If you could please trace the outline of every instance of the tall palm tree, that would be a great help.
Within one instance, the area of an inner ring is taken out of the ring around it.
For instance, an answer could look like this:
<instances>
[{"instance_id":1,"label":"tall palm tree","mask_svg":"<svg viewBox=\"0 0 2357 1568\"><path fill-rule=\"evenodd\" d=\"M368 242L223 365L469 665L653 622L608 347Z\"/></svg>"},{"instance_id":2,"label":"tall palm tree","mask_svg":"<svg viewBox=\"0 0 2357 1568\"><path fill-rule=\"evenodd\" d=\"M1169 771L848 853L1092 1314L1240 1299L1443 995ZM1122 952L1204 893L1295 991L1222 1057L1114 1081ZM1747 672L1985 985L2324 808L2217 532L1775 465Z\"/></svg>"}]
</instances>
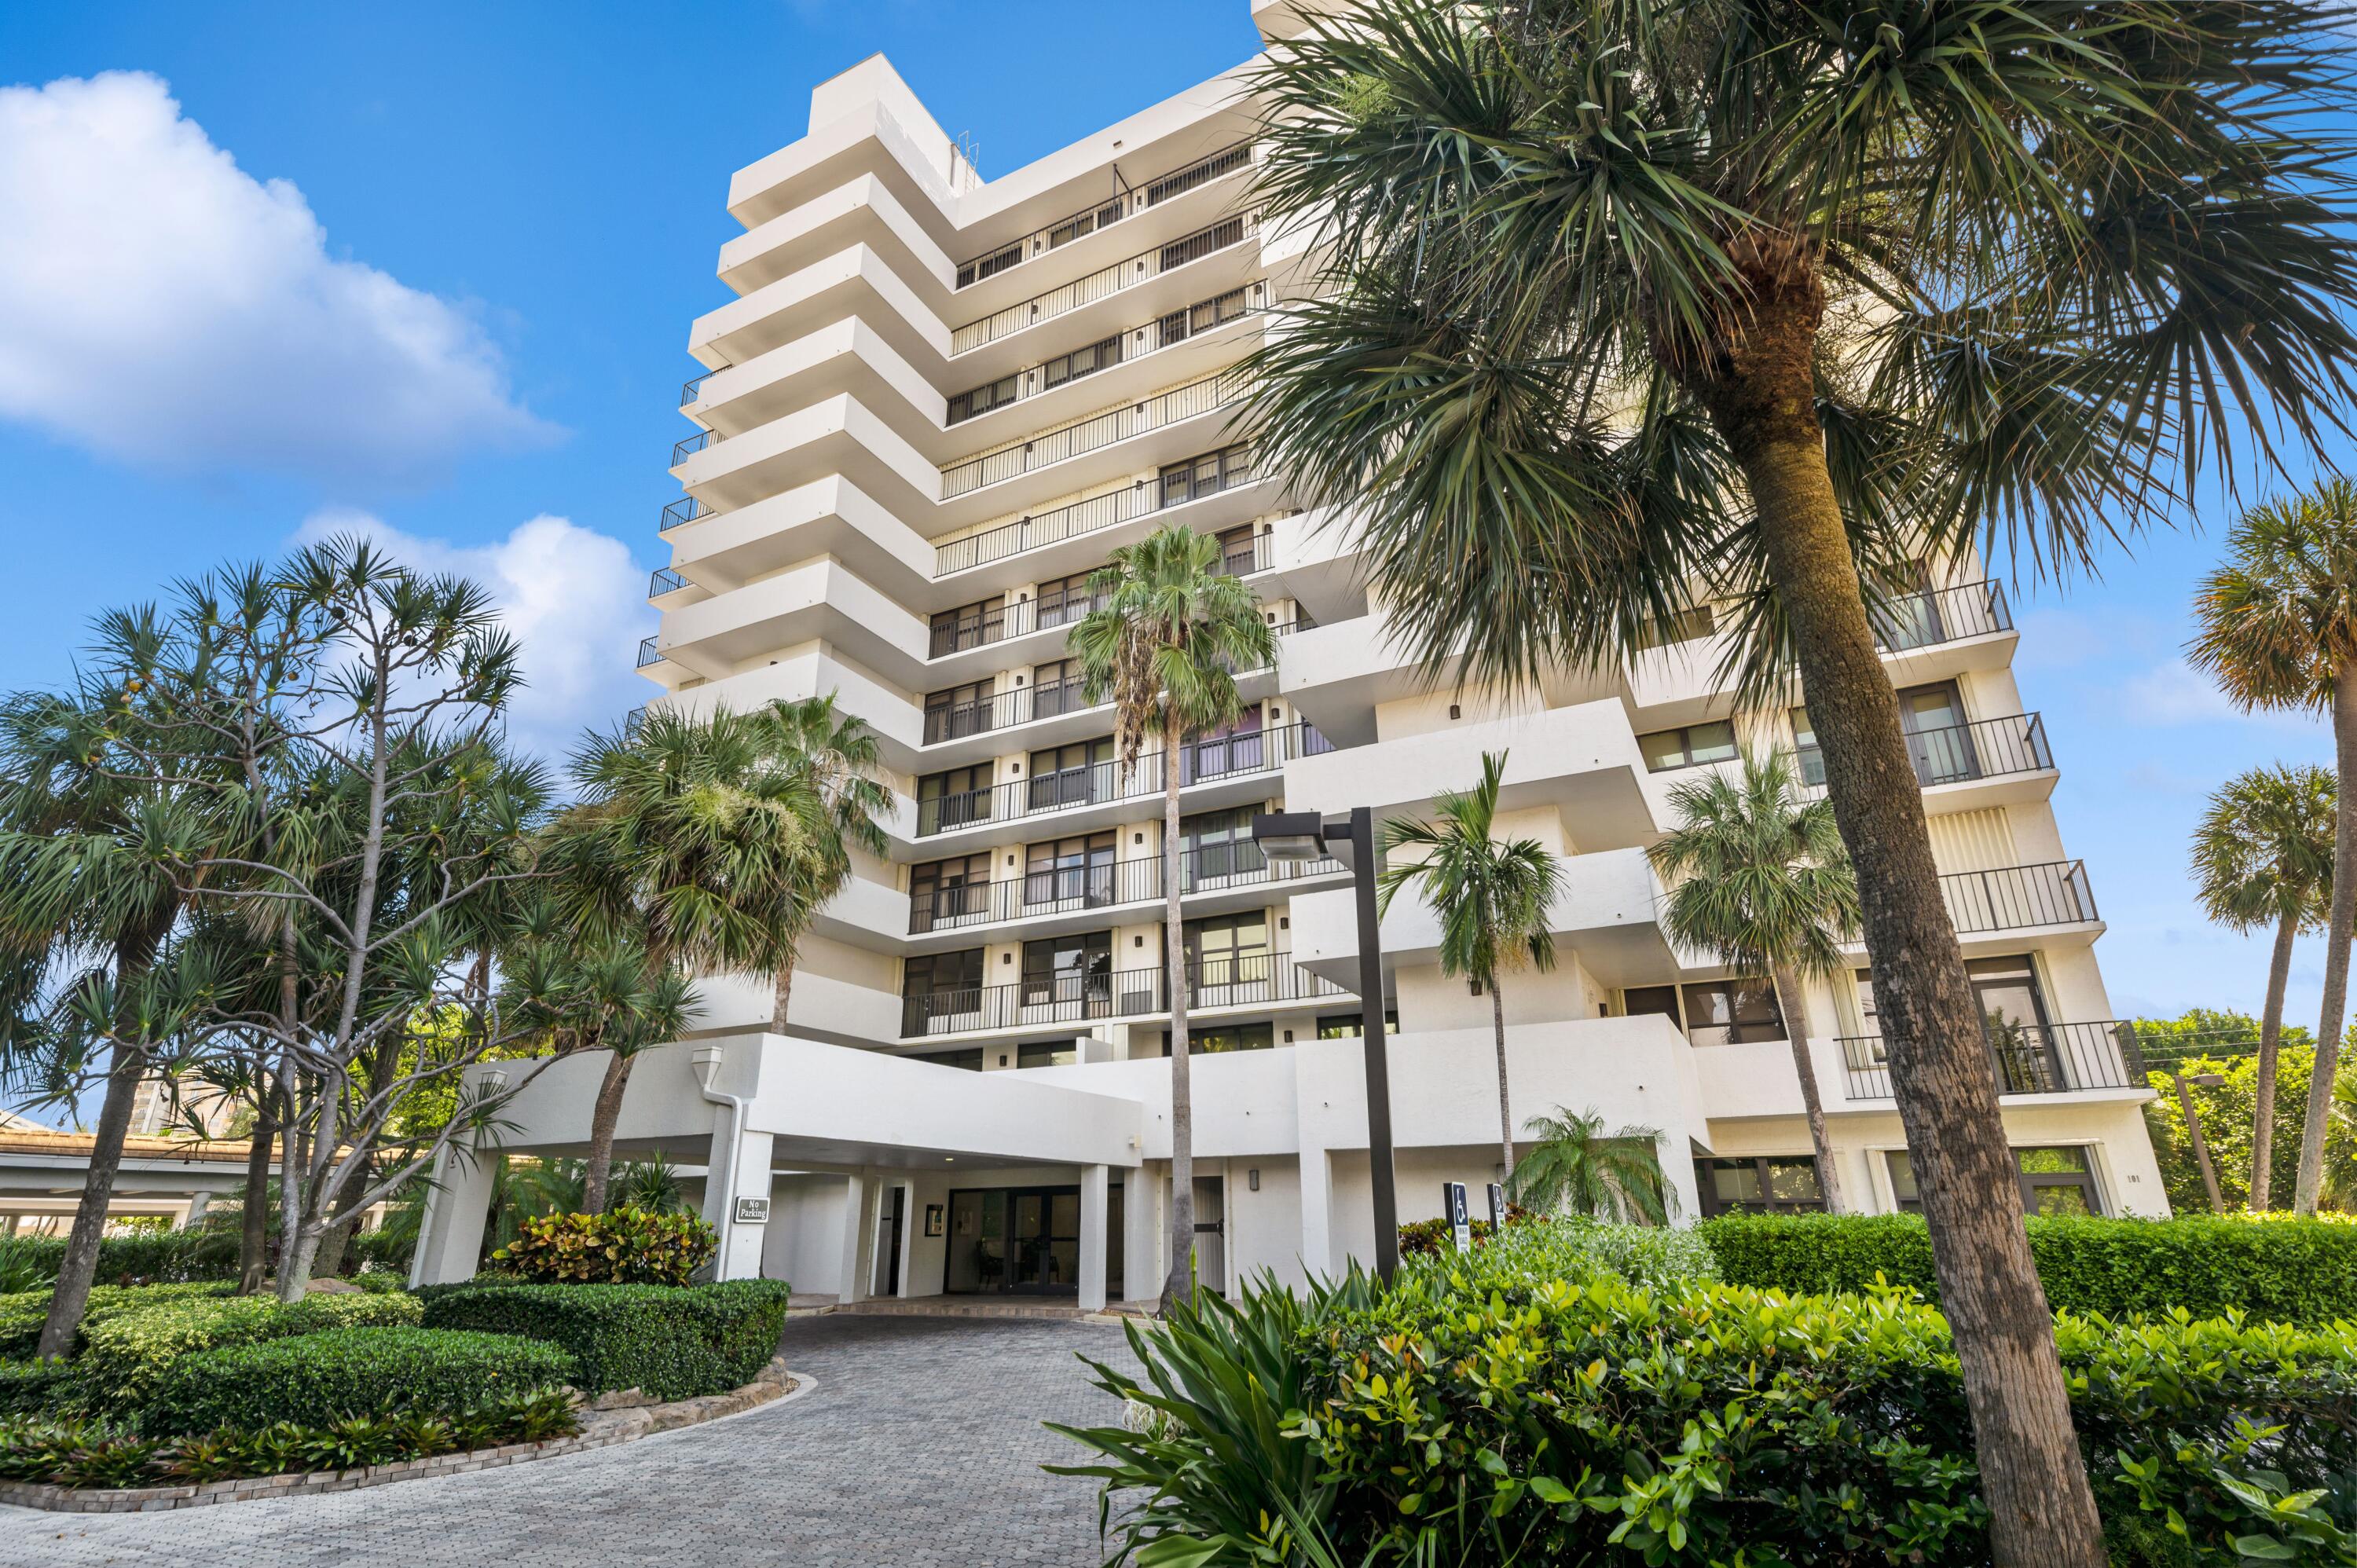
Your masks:
<instances>
[{"instance_id":1,"label":"tall palm tree","mask_svg":"<svg viewBox=\"0 0 2357 1568\"><path fill-rule=\"evenodd\" d=\"M1486 990L1491 1000L1498 1074L1501 1170L1512 1173L1516 1165L1500 973L1527 965L1541 972L1553 969L1555 955L1547 923L1549 908L1561 890L1564 870L1555 855L1533 838L1501 842L1492 836L1506 753L1482 755L1482 780L1469 792L1446 792L1437 800L1434 822L1394 819L1385 824L1382 846L1387 857L1414 852L1420 858L1392 860L1381 876L1381 913L1387 913L1400 889L1415 884L1441 922L1439 961L1444 975L1465 978Z\"/></svg>"},{"instance_id":2,"label":"tall palm tree","mask_svg":"<svg viewBox=\"0 0 2357 1568\"><path fill-rule=\"evenodd\" d=\"M1534 1144L1511 1176L1516 1201L1539 1211L1571 1213L1626 1222L1666 1224L1676 1216L1678 1206L1657 1157L1661 1130L1651 1126L1625 1126L1608 1133L1601 1115L1593 1108L1578 1113L1558 1106L1553 1115L1531 1118L1525 1127Z\"/></svg>"},{"instance_id":3,"label":"tall palm tree","mask_svg":"<svg viewBox=\"0 0 2357 1568\"><path fill-rule=\"evenodd\" d=\"M821 909L852 874L853 849L881 856L888 851L887 838L877 819L889 811L892 795L879 776L880 750L875 733L862 719L839 712L834 693L823 697L776 702L760 713L770 728L770 766L783 774L788 789L783 795L801 813L810 847L800 862L804 879L792 903L791 923L779 932L780 946L775 971L772 1030L786 1033L791 983L800 941Z\"/></svg>"},{"instance_id":4,"label":"tall palm tree","mask_svg":"<svg viewBox=\"0 0 2357 1568\"><path fill-rule=\"evenodd\" d=\"M2226 563L2205 579L2195 598L2198 634L2187 649L2192 664L2216 677L2231 700L2244 709L2291 709L2330 714L2335 746L2337 779L2357 779L2357 483L2335 478L2302 495L2250 508L2229 533ZM2352 935L2357 935L2357 792L2338 790L2322 1002L2294 1198L2297 1213L2314 1213L2321 1184L2324 1144L2344 1021Z\"/></svg>"},{"instance_id":5,"label":"tall palm tree","mask_svg":"<svg viewBox=\"0 0 2357 1568\"><path fill-rule=\"evenodd\" d=\"M1243 711L1235 671L1265 667L1275 660L1274 636L1259 613L1257 595L1237 577L1222 572L1222 551L1216 538L1172 523L1114 553L1090 583L1096 607L1073 625L1067 646L1082 669L1083 693L1090 703L1113 701L1120 764L1125 779L1135 775L1147 737L1158 739L1164 790L1162 855L1165 967L1168 993L1172 1154L1168 1270L1160 1299L1163 1311L1191 1300L1194 1225L1188 983L1181 911L1180 813L1182 747L1187 735L1234 723Z\"/></svg>"},{"instance_id":6,"label":"tall palm tree","mask_svg":"<svg viewBox=\"0 0 2357 1568\"><path fill-rule=\"evenodd\" d=\"M2191 859L2201 900L2212 921L2244 933L2273 925L2274 938L2259 1042L2250 1208L2256 1213L2272 1208L2272 1151L2277 1062L2287 977L2298 933L2324 927L2333 880L2337 800L2334 774L2311 766L2280 766L2246 771L2215 792L2193 835Z\"/></svg>"},{"instance_id":7,"label":"tall palm tree","mask_svg":"<svg viewBox=\"0 0 2357 1568\"><path fill-rule=\"evenodd\" d=\"M1469 680L1616 662L1708 598L1728 598L1755 693L1796 663L1860 894L1900 1112L1918 1171L1971 1413L1997 1567L2100 1568L2104 1553L1978 1016L1949 919L1872 611L1986 535L2048 565L2086 563L2101 538L2158 518L2192 470L2279 431L2312 442L2357 367L2357 252L2345 243L2352 127L2338 8L2322 0L2266 4L1859 0L1838 10L1737 0L1346 0L1272 50L1252 81L1265 108L1255 201L1264 225L1305 227L1312 292L1252 360L1257 440L1305 503L1338 503L1413 650Z\"/></svg>"},{"instance_id":8,"label":"tall palm tree","mask_svg":"<svg viewBox=\"0 0 2357 1568\"><path fill-rule=\"evenodd\" d=\"M583 799L555 824L547 864L554 872L550 897L586 943L602 947L630 943L651 999L674 971L706 973L730 970L772 972L791 957L787 933L795 929L813 850L806 784L772 764L774 725L767 716L719 711L699 719L660 709L649 713L634 732L593 736L577 749L569 765ZM593 1212L604 1208L617 1120L637 1053L665 1036L650 1028L621 1028L600 1042L611 1051L593 1111L585 1198Z\"/></svg>"},{"instance_id":9,"label":"tall palm tree","mask_svg":"<svg viewBox=\"0 0 2357 1568\"><path fill-rule=\"evenodd\" d=\"M1820 1186L1829 1211L1844 1209L1810 1046L1804 981L1832 979L1845 971L1840 939L1857 929L1860 907L1856 879L1829 801L1803 800L1791 762L1784 756L1744 753L1738 778L1717 772L1676 785L1668 797L1678 824L1648 852L1660 874L1673 884L1663 913L1663 927L1678 945L1712 953L1729 967L1770 975L1780 1002L1804 1106Z\"/></svg>"}]
</instances>

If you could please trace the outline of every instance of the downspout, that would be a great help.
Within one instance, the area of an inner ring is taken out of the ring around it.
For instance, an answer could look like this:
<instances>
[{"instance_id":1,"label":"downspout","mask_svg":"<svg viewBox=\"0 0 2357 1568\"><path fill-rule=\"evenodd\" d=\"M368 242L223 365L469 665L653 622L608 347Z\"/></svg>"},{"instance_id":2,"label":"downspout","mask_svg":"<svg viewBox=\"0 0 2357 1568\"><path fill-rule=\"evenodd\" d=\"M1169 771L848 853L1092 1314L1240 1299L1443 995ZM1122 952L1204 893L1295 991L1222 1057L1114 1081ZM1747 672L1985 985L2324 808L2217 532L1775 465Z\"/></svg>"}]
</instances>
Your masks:
<instances>
[{"instance_id":1,"label":"downspout","mask_svg":"<svg viewBox=\"0 0 2357 1568\"><path fill-rule=\"evenodd\" d=\"M737 1193L739 1150L748 1103L747 1097L717 1091L712 1087L725 1055L724 1047L716 1045L697 1047L691 1059L704 1099L726 1110L726 1158L720 1177L720 1201L717 1206L720 1247L714 1275L716 1281L723 1277L733 1242L733 1217ZM712 1175L707 1169L707 1185Z\"/></svg>"}]
</instances>

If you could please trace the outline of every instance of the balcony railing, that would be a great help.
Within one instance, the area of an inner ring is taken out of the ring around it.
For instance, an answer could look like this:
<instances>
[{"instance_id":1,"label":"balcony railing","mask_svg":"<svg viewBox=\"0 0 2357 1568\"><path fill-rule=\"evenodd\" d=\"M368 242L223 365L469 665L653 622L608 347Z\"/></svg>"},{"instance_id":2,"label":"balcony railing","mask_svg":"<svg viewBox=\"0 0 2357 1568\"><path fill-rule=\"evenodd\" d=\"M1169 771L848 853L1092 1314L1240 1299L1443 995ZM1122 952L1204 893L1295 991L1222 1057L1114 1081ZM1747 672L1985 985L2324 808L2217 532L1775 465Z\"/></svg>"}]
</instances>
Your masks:
<instances>
[{"instance_id":1,"label":"balcony railing","mask_svg":"<svg viewBox=\"0 0 2357 1568\"><path fill-rule=\"evenodd\" d=\"M711 377L730 367L724 366L705 371L683 383L679 403L680 407L685 407L697 401L703 387Z\"/></svg>"},{"instance_id":2,"label":"balcony railing","mask_svg":"<svg viewBox=\"0 0 2357 1568\"><path fill-rule=\"evenodd\" d=\"M1254 482L1260 477L1246 443L1209 455L1222 457L1214 476L1190 478L1181 492L1170 490L1157 480L1140 480L1125 489L1112 491L936 545L936 578L1103 529Z\"/></svg>"},{"instance_id":3,"label":"balcony railing","mask_svg":"<svg viewBox=\"0 0 2357 1568\"><path fill-rule=\"evenodd\" d=\"M1053 391L1143 355L1148 355L1266 308L1266 280L1257 280L1183 308L1114 331L1088 345L1037 365L1028 366L948 399L943 427L952 427ZM1151 334L1149 341L1135 350L1129 347L1133 336Z\"/></svg>"},{"instance_id":4,"label":"balcony railing","mask_svg":"<svg viewBox=\"0 0 2357 1568\"><path fill-rule=\"evenodd\" d=\"M1046 976L1010 984L936 990L903 996L902 1036L920 1037L1153 1015L1168 1012L1166 971L1157 967ZM1188 1006L1193 1010L1346 997L1354 994L1291 962L1289 952L1272 952L1204 961L1187 966Z\"/></svg>"},{"instance_id":5,"label":"balcony railing","mask_svg":"<svg viewBox=\"0 0 2357 1568\"><path fill-rule=\"evenodd\" d=\"M666 532L673 529L710 515L713 510L693 496L683 496L662 508L658 532Z\"/></svg>"},{"instance_id":6,"label":"balcony railing","mask_svg":"<svg viewBox=\"0 0 2357 1568\"><path fill-rule=\"evenodd\" d=\"M1253 144L1246 140L1223 148L1140 188L1133 187L959 264L954 285L960 289L1008 270L1155 206L1250 166Z\"/></svg>"},{"instance_id":7,"label":"balcony railing","mask_svg":"<svg viewBox=\"0 0 2357 1568\"><path fill-rule=\"evenodd\" d=\"M720 438L716 432L706 429L676 442L672 452L671 466L675 467L690 456L715 444Z\"/></svg>"},{"instance_id":8,"label":"balcony railing","mask_svg":"<svg viewBox=\"0 0 2357 1568\"><path fill-rule=\"evenodd\" d=\"M1164 753L1144 754L1125 778L1119 761L1094 763L994 786L918 800L916 805L915 836L926 837L1011 821L1159 795L1164 788ZM1304 721L1274 728L1203 740L1182 746L1178 753L1181 788L1275 771L1291 757L1326 754L1338 748Z\"/></svg>"},{"instance_id":9,"label":"balcony railing","mask_svg":"<svg viewBox=\"0 0 2357 1568\"><path fill-rule=\"evenodd\" d=\"M648 705L642 704L631 709L626 714L623 725L623 735L626 739L635 739L644 727L648 713Z\"/></svg>"},{"instance_id":10,"label":"balcony railing","mask_svg":"<svg viewBox=\"0 0 2357 1568\"><path fill-rule=\"evenodd\" d=\"M1075 676L955 701L929 702L923 712L921 745L931 746L1074 714L1106 705L1107 698L1092 703L1085 694L1082 682ZM1295 629L1293 622L1270 625L1271 635L1283 636ZM1248 674L1269 667L1263 665L1234 673Z\"/></svg>"},{"instance_id":11,"label":"balcony railing","mask_svg":"<svg viewBox=\"0 0 2357 1568\"><path fill-rule=\"evenodd\" d=\"M1039 599L1025 599L940 620L931 628L928 659L936 660L1073 623L1107 602L1107 596L1065 596L1044 606ZM1269 570L1273 564L1274 534L1261 533L1228 547L1222 566L1228 575L1244 576Z\"/></svg>"},{"instance_id":12,"label":"balcony railing","mask_svg":"<svg viewBox=\"0 0 2357 1568\"><path fill-rule=\"evenodd\" d=\"M1943 900L1958 934L2007 930L2043 926L2093 923L2099 918L2083 862L2074 860L1941 875L1939 878Z\"/></svg>"},{"instance_id":13,"label":"balcony railing","mask_svg":"<svg viewBox=\"0 0 2357 1568\"><path fill-rule=\"evenodd\" d=\"M1870 617L1879 649L1894 653L2011 629L2013 625L2001 585L1992 579L1897 596L1876 609Z\"/></svg>"},{"instance_id":14,"label":"balcony railing","mask_svg":"<svg viewBox=\"0 0 2357 1568\"><path fill-rule=\"evenodd\" d=\"M941 498L946 499L1241 402L1248 383L1243 374L1231 371L1173 389L1139 402L1121 405L942 468Z\"/></svg>"},{"instance_id":15,"label":"balcony railing","mask_svg":"<svg viewBox=\"0 0 2357 1568\"><path fill-rule=\"evenodd\" d=\"M952 358L1137 285L1152 278L1253 240L1257 234L1256 214L1232 216L1154 249L1128 257L1047 292L952 329L950 352Z\"/></svg>"},{"instance_id":16,"label":"balcony railing","mask_svg":"<svg viewBox=\"0 0 2357 1568\"><path fill-rule=\"evenodd\" d=\"M648 593L648 597L651 599L683 588L687 585L686 581L679 573L670 568L658 568L653 571L651 576Z\"/></svg>"},{"instance_id":17,"label":"balcony railing","mask_svg":"<svg viewBox=\"0 0 2357 1568\"><path fill-rule=\"evenodd\" d=\"M1021 876L939 888L911 896L910 935L1038 917L1157 901L1164 897L1163 858L1159 855L1101 865L1060 867L1030 872ZM1297 880L1340 872L1340 862L1329 858L1307 863L1268 861L1256 843L1246 840L1183 851L1179 859L1181 896Z\"/></svg>"},{"instance_id":18,"label":"balcony railing","mask_svg":"<svg viewBox=\"0 0 2357 1568\"><path fill-rule=\"evenodd\" d=\"M657 636L650 635L642 639L638 648L636 657L636 667L642 668L662 660L663 656L658 650Z\"/></svg>"},{"instance_id":19,"label":"balcony railing","mask_svg":"<svg viewBox=\"0 0 2357 1568\"><path fill-rule=\"evenodd\" d=\"M2146 1085L2145 1069L2133 1026L2120 1021L2042 1025L1984 1022L2000 1094L2062 1093L2074 1090L2138 1088ZM1894 1099L1883 1037L1877 1036L1843 1037L1835 1042L1843 1049L1849 1100L1859 1101Z\"/></svg>"},{"instance_id":20,"label":"balcony railing","mask_svg":"<svg viewBox=\"0 0 2357 1568\"><path fill-rule=\"evenodd\" d=\"M2039 714L1996 717L1911 732L1906 737L1910 761L1921 785L1931 787L2051 769L2054 766ZM1796 748L1802 784L1812 789L1823 789L1826 781L1822 750L1813 743Z\"/></svg>"}]
</instances>

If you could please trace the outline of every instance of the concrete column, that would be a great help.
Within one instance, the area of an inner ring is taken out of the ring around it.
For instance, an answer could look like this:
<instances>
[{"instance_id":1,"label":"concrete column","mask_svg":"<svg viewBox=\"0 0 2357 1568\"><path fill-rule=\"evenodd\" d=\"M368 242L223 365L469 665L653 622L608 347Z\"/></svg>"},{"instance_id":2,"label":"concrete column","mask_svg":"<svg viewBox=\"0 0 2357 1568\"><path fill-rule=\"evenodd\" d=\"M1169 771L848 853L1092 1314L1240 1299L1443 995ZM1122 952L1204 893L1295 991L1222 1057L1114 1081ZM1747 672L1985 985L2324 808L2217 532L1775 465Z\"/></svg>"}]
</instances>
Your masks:
<instances>
[{"instance_id":1,"label":"concrete column","mask_svg":"<svg viewBox=\"0 0 2357 1568\"><path fill-rule=\"evenodd\" d=\"M425 1284L464 1282L476 1273L492 1190L495 1162L503 1157L495 1150L462 1150L447 1144L437 1155L425 1196L419 1240L409 1277L411 1288Z\"/></svg>"},{"instance_id":2,"label":"concrete column","mask_svg":"<svg viewBox=\"0 0 2357 1568\"><path fill-rule=\"evenodd\" d=\"M837 1294L838 1303L846 1306L871 1294L864 1263L869 1253L866 1244L871 1222L871 1197L877 1185L863 1172L853 1173L846 1177L845 1230Z\"/></svg>"},{"instance_id":3,"label":"concrete column","mask_svg":"<svg viewBox=\"0 0 2357 1568\"><path fill-rule=\"evenodd\" d=\"M200 1222L208 1208L210 1194L210 1189L199 1188L193 1193L186 1214L181 1223L181 1229L193 1229Z\"/></svg>"},{"instance_id":4,"label":"concrete column","mask_svg":"<svg viewBox=\"0 0 2357 1568\"><path fill-rule=\"evenodd\" d=\"M1160 1295L1164 1272L1161 1251L1163 1177L1142 1165L1125 1171L1124 1294L1129 1300L1153 1300Z\"/></svg>"},{"instance_id":5,"label":"concrete column","mask_svg":"<svg viewBox=\"0 0 2357 1568\"><path fill-rule=\"evenodd\" d=\"M1677 1223L1691 1223L1702 1216L1695 1173L1695 1159L1690 1140L1674 1133L1657 1141L1657 1155L1667 1180L1667 1187L1674 1200L1674 1211Z\"/></svg>"},{"instance_id":6,"label":"concrete column","mask_svg":"<svg viewBox=\"0 0 2357 1568\"><path fill-rule=\"evenodd\" d=\"M1082 1311L1102 1311L1107 1304L1107 1224L1109 1198L1109 1170L1105 1165L1091 1165L1082 1167L1080 1177L1078 1305Z\"/></svg>"},{"instance_id":7,"label":"concrete column","mask_svg":"<svg viewBox=\"0 0 2357 1568\"><path fill-rule=\"evenodd\" d=\"M1330 1152L1321 1147L1305 1146L1300 1150L1298 1176L1301 1230L1298 1262L1307 1279L1331 1278L1337 1272L1332 1242L1331 1184Z\"/></svg>"},{"instance_id":8,"label":"concrete column","mask_svg":"<svg viewBox=\"0 0 2357 1568\"><path fill-rule=\"evenodd\" d=\"M707 1159L704 1217L721 1239L714 1278L721 1280L760 1277L767 1223L737 1221L740 1198L766 1201L770 1198L773 1135L734 1128L732 1113L723 1108L718 1113Z\"/></svg>"}]
</instances>

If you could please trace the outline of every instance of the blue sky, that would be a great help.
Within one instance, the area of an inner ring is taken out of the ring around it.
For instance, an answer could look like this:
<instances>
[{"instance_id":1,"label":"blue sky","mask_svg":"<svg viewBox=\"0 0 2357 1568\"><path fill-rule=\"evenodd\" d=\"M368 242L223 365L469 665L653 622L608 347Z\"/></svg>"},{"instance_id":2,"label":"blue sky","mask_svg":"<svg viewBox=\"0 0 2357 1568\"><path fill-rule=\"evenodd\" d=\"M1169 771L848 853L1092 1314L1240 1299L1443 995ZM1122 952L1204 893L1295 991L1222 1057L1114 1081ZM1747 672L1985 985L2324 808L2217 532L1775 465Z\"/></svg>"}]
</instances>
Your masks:
<instances>
[{"instance_id":1,"label":"blue sky","mask_svg":"<svg viewBox=\"0 0 2357 1568\"><path fill-rule=\"evenodd\" d=\"M549 747L644 699L630 654L654 619L641 601L668 475L687 323L727 296L713 275L728 174L802 134L811 85L881 48L952 134L971 133L992 177L1238 62L1256 47L1243 0L1146 5L769 2L720 6L149 5L0 7L0 516L13 568L0 583L0 647L13 685L61 681L87 617L228 558L273 554L303 532L366 523L422 558L469 569L505 595L528 641L527 735ZM2236 717L2180 664L2190 585L2211 562L2233 505L2212 493L2189 510L2192 527L2107 556L2100 582L2015 588L2025 704L2043 711L2064 778L2055 801L2066 843L2087 862L2110 933L2099 950L2121 1015L2203 1004L2257 1007L2264 948L2208 928L2189 896L2184 840L2207 791L2242 768L2278 759L2330 761L2329 737L2313 719ZM2301 946L2290 1012L2313 1022L2321 941Z\"/></svg>"}]
</instances>

